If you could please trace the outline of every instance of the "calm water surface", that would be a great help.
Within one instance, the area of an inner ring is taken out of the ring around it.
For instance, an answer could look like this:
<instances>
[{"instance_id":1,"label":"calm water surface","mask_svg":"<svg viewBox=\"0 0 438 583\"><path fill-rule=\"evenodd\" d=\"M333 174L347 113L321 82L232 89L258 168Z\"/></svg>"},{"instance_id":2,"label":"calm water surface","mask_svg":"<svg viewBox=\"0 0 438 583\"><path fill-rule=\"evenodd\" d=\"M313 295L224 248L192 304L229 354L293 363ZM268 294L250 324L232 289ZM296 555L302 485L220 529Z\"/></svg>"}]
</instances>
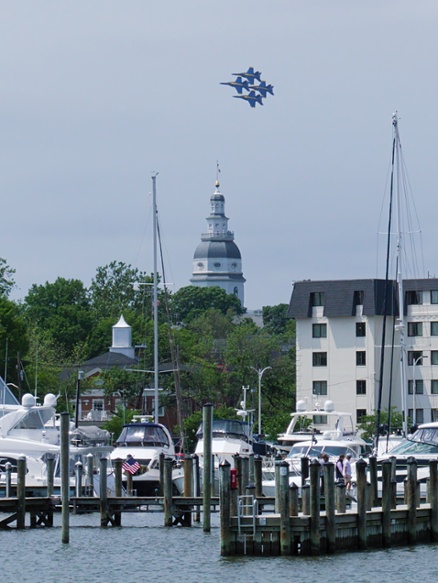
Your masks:
<instances>
[{"instance_id":1,"label":"calm water surface","mask_svg":"<svg viewBox=\"0 0 438 583\"><path fill-rule=\"evenodd\" d=\"M425 545L409 548L342 554L313 558L256 558L250 557L220 558L218 516L212 516L212 533L203 533L202 526L164 528L162 514L130 513L122 516L123 528L98 528L99 515L71 517L70 544L61 544L60 516L55 517L56 526L52 529L0 531L1 583L42 582L52 583L113 582L181 583L220 582L258 583L267 582L320 582L324 583L352 581L356 583L363 583L391 581L428 583L438 579L437 555L438 545Z\"/></svg>"}]
</instances>

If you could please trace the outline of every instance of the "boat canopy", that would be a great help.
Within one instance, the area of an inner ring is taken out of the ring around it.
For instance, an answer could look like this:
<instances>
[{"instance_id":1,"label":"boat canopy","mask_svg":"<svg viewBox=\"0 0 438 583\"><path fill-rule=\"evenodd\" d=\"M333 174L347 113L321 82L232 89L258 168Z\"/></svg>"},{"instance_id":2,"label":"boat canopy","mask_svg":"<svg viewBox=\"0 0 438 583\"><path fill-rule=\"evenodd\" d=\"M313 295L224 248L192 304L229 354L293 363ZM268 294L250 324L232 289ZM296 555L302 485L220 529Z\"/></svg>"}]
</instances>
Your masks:
<instances>
[{"instance_id":1,"label":"boat canopy","mask_svg":"<svg viewBox=\"0 0 438 583\"><path fill-rule=\"evenodd\" d=\"M238 420L234 420L214 419L212 426L212 438L223 438L227 436L233 438L249 441L251 433L249 423ZM196 434L197 439L203 439L203 424L202 422Z\"/></svg>"},{"instance_id":2,"label":"boat canopy","mask_svg":"<svg viewBox=\"0 0 438 583\"><path fill-rule=\"evenodd\" d=\"M161 424L149 423L131 423L123 426L123 430L116 442L116 446L143 446L150 447L171 446L171 441L170 436L163 426Z\"/></svg>"},{"instance_id":3,"label":"boat canopy","mask_svg":"<svg viewBox=\"0 0 438 583\"><path fill-rule=\"evenodd\" d=\"M42 407L22 408L11 412L0 419L0 436L5 437L13 430L40 430L42 431L47 429L46 425L55 415L55 409L51 407L41 406Z\"/></svg>"}]
</instances>

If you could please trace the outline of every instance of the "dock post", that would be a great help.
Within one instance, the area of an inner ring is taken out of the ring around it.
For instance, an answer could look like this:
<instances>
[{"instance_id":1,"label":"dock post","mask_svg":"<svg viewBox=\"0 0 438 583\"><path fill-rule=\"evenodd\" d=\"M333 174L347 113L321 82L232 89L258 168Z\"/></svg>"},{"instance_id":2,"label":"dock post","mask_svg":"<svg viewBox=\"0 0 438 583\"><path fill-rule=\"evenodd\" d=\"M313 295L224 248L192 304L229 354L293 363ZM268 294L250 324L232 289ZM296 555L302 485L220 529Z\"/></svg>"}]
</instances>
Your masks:
<instances>
[{"instance_id":1,"label":"dock post","mask_svg":"<svg viewBox=\"0 0 438 583\"><path fill-rule=\"evenodd\" d=\"M122 468L123 460L120 458L116 458L118 459L113 460L114 473L115 481L115 497L122 498ZM122 514L120 510L116 510L118 511L114 511L114 526L121 526L121 516Z\"/></svg>"},{"instance_id":2,"label":"dock post","mask_svg":"<svg viewBox=\"0 0 438 583\"><path fill-rule=\"evenodd\" d=\"M304 456L302 456L300 462L301 460L301 479L302 481L301 485L302 489L305 486L306 480L309 476L309 458Z\"/></svg>"},{"instance_id":3,"label":"dock post","mask_svg":"<svg viewBox=\"0 0 438 583\"><path fill-rule=\"evenodd\" d=\"M183 487L184 497L192 497L193 493L193 459L191 455L187 455L184 460L184 485Z\"/></svg>"},{"instance_id":4,"label":"dock post","mask_svg":"<svg viewBox=\"0 0 438 583\"><path fill-rule=\"evenodd\" d=\"M61 460L61 495L62 517L62 543L69 544L69 506L70 492L69 451L69 443L70 415L66 412L62 412L60 416Z\"/></svg>"},{"instance_id":5,"label":"dock post","mask_svg":"<svg viewBox=\"0 0 438 583\"><path fill-rule=\"evenodd\" d=\"M391 520L392 498L392 481L391 477L392 473L392 466L391 461L389 459L382 461L382 531L383 547L391 547Z\"/></svg>"},{"instance_id":6,"label":"dock post","mask_svg":"<svg viewBox=\"0 0 438 583\"><path fill-rule=\"evenodd\" d=\"M81 461L77 461L75 464L75 493L76 497L81 497L82 495L82 483L83 465Z\"/></svg>"},{"instance_id":7,"label":"dock post","mask_svg":"<svg viewBox=\"0 0 438 583\"><path fill-rule=\"evenodd\" d=\"M312 555L318 555L320 552L320 512L321 498L320 477L321 463L315 458L310 464L310 551Z\"/></svg>"},{"instance_id":8,"label":"dock post","mask_svg":"<svg viewBox=\"0 0 438 583\"><path fill-rule=\"evenodd\" d=\"M306 484L302 487L301 492L301 510L302 514L306 515L310 515L310 484Z\"/></svg>"},{"instance_id":9,"label":"dock post","mask_svg":"<svg viewBox=\"0 0 438 583\"><path fill-rule=\"evenodd\" d=\"M284 462L283 460L277 460L275 463L275 513L278 514L280 513L280 488L281 474ZM287 466L287 470L290 468Z\"/></svg>"},{"instance_id":10,"label":"dock post","mask_svg":"<svg viewBox=\"0 0 438 583\"><path fill-rule=\"evenodd\" d=\"M241 458L242 486L242 491L245 492L249 482L249 458L246 456L242 456Z\"/></svg>"},{"instance_id":11,"label":"dock post","mask_svg":"<svg viewBox=\"0 0 438 583\"><path fill-rule=\"evenodd\" d=\"M323 470L324 474L325 503L326 517L326 544L327 552L331 553L335 552L336 532L335 503L335 491L334 468L332 461L324 464Z\"/></svg>"},{"instance_id":12,"label":"dock post","mask_svg":"<svg viewBox=\"0 0 438 583\"><path fill-rule=\"evenodd\" d=\"M52 497L54 493L54 464L55 460L53 454L47 454L46 461L47 484L47 497Z\"/></svg>"},{"instance_id":13,"label":"dock post","mask_svg":"<svg viewBox=\"0 0 438 583\"><path fill-rule=\"evenodd\" d=\"M237 477L237 486L238 494L239 496L243 495L244 492L242 474L242 459L240 455L239 454L235 454L234 456L233 454L234 462L234 468L236 469Z\"/></svg>"},{"instance_id":14,"label":"dock post","mask_svg":"<svg viewBox=\"0 0 438 583\"><path fill-rule=\"evenodd\" d=\"M163 466L163 497L164 519L164 526L172 526L173 519L172 516L172 506L173 502L172 495L172 474L173 462L172 458L165 457Z\"/></svg>"},{"instance_id":15,"label":"dock post","mask_svg":"<svg viewBox=\"0 0 438 583\"><path fill-rule=\"evenodd\" d=\"M279 473L278 502L280 518L280 554L286 556L291 555L291 537L289 511L289 464L282 460L279 464Z\"/></svg>"},{"instance_id":16,"label":"dock post","mask_svg":"<svg viewBox=\"0 0 438 583\"><path fill-rule=\"evenodd\" d=\"M199 462L199 458L197 454L193 454L193 466L194 480L193 478L194 493L193 491L195 497L201 497L200 473ZM194 522L200 522L200 506L197 506L193 517Z\"/></svg>"},{"instance_id":17,"label":"dock post","mask_svg":"<svg viewBox=\"0 0 438 583\"><path fill-rule=\"evenodd\" d=\"M417 497L416 493L417 479L417 463L414 457L409 457L407 460L407 495L408 517L408 540L409 544L415 544L417 537L417 513L416 509L417 505Z\"/></svg>"},{"instance_id":18,"label":"dock post","mask_svg":"<svg viewBox=\"0 0 438 583\"><path fill-rule=\"evenodd\" d=\"M356 463L357 500L358 533L358 537L359 549L363 550L367 548L367 517L366 513L367 509L367 479L366 474L367 464L364 459L359 459Z\"/></svg>"},{"instance_id":19,"label":"dock post","mask_svg":"<svg viewBox=\"0 0 438 583\"><path fill-rule=\"evenodd\" d=\"M203 408L203 470L203 532L210 532L211 528L211 494L212 472L212 434L213 412L213 404L206 404Z\"/></svg>"},{"instance_id":20,"label":"dock post","mask_svg":"<svg viewBox=\"0 0 438 583\"><path fill-rule=\"evenodd\" d=\"M390 456L389 460L391 461L391 480L397 481L396 480L396 468L397 460L395 456Z\"/></svg>"},{"instance_id":21,"label":"dock post","mask_svg":"<svg viewBox=\"0 0 438 583\"><path fill-rule=\"evenodd\" d=\"M156 493L157 496L163 496L164 494L164 481L165 455L162 451L159 455L159 487L157 492ZM132 477L130 487L128 490L128 495L133 496L132 485Z\"/></svg>"},{"instance_id":22,"label":"dock post","mask_svg":"<svg viewBox=\"0 0 438 583\"><path fill-rule=\"evenodd\" d=\"M101 527L106 527L108 524L108 511L107 488L107 465L108 461L106 457L102 457L99 461L100 461L99 475L100 485L100 517Z\"/></svg>"},{"instance_id":23,"label":"dock post","mask_svg":"<svg viewBox=\"0 0 438 583\"><path fill-rule=\"evenodd\" d=\"M229 556L231 553L231 524L230 501L230 471L231 467L229 462L225 460L219 465L219 487L220 509L220 550L221 556Z\"/></svg>"},{"instance_id":24,"label":"dock post","mask_svg":"<svg viewBox=\"0 0 438 583\"><path fill-rule=\"evenodd\" d=\"M254 458L254 476L255 490L255 494L256 498L260 498L263 494L262 489L262 463L263 461L261 456L256 455Z\"/></svg>"},{"instance_id":25,"label":"dock post","mask_svg":"<svg viewBox=\"0 0 438 583\"><path fill-rule=\"evenodd\" d=\"M377 459L374 455L369 458L369 468L371 491L371 507L375 507L379 506L378 491L377 467Z\"/></svg>"},{"instance_id":26,"label":"dock post","mask_svg":"<svg viewBox=\"0 0 438 583\"><path fill-rule=\"evenodd\" d=\"M94 455L90 452L86 457L86 486L87 496L92 497L94 494Z\"/></svg>"},{"instance_id":27,"label":"dock post","mask_svg":"<svg viewBox=\"0 0 438 583\"><path fill-rule=\"evenodd\" d=\"M294 483L292 483L289 488L289 515L292 516L298 516L299 508L299 487Z\"/></svg>"},{"instance_id":28,"label":"dock post","mask_svg":"<svg viewBox=\"0 0 438 583\"><path fill-rule=\"evenodd\" d=\"M26 505L25 488L26 464L26 457L23 455L19 455L17 462L17 525L17 529L25 529L25 503Z\"/></svg>"},{"instance_id":29,"label":"dock post","mask_svg":"<svg viewBox=\"0 0 438 583\"><path fill-rule=\"evenodd\" d=\"M429 499L431 507L431 540L435 542L438 541L438 460L430 460L429 463L430 470L429 489Z\"/></svg>"},{"instance_id":30,"label":"dock post","mask_svg":"<svg viewBox=\"0 0 438 583\"><path fill-rule=\"evenodd\" d=\"M6 462L5 467L5 497L7 498L11 497L11 482L12 466L10 462Z\"/></svg>"},{"instance_id":31,"label":"dock post","mask_svg":"<svg viewBox=\"0 0 438 583\"><path fill-rule=\"evenodd\" d=\"M254 453L250 453L248 457L248 467L249 469L248 482L253 483L255 483L255 467L254 463L255 457Z\"/></svg>"},{"instance_id":32,"label":"dock post","mask_svg":"<svg viewBox=\"0 0 438 583\"><path fill-rule=\"evenodd\" d=\"M346 488L345 484L339 483L341 484L336 484L335 490L335 494L336 512L342 514L346 513Z\"/></svg>"}]
</instances>

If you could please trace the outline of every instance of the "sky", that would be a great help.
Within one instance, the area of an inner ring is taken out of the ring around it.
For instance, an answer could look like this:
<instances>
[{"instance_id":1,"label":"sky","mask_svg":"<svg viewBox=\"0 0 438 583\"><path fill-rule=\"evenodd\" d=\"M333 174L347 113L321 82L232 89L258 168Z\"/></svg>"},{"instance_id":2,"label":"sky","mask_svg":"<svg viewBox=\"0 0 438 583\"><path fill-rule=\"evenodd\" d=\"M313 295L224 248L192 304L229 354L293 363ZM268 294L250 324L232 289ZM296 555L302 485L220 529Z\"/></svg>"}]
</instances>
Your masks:
<instances>
[{"instance_id":1,"label":"sky","mask_svg":"<svg viewBox=\"0 0 438 583\"><path fill-rule=\"evenodd\" d=\"M216 3L197 0L170 2L143 0L79 0L64 2L57 0L0 0L0 221L0 254L16 272L13 299L23 299L32 285L55 281L59 277L82 280L88 288L98 268L118 260L149 273L153 272L151 175L157 171L157 201L167 279L176 289L190 284L193 254L206 227L217 169L230 227L242 255L247 309L290 302L293 281L382 277L385 251L382 230L392 144L392 113L398 111L400 133L422 235L424 275L438 273L436 254L438 205L435 170L438 153L437 63L438 49L438 3L434 0L313 0L222 0ZM233 98L234 89L219 84L253 65L276 93L254 109L242 100Z\"/></svg>"}]
</instances>

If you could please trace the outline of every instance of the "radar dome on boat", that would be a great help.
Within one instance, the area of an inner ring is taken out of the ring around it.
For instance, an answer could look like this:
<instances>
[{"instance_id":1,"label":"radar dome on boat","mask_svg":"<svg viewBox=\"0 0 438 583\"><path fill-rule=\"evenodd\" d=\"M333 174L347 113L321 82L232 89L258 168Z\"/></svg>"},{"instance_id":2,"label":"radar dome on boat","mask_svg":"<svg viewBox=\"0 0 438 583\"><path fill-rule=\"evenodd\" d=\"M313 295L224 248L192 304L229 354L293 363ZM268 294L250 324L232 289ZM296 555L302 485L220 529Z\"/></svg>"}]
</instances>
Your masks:
<instances>
[{"instance_id":1,"label":"radar dome on boat","mask_svg":"<svg viewBox=\"0 0 438 583\"><path fill-rule=\"evenodd\" d=\"M45 406L56 407L57 402L57 398L54 394L50 393L49 393L45 395L44 400L44 404Z\"/></svg>"},{"instance_id":2,"label":"radar dome on boat","mask_svg":"<svg viewBox=\"0 0 438 583\"><path fill-rule=\"evenodd\" d=\"M324 411L326 412L330 412L334 411L334 402L330 400L327 400L324 404Z\"/></svg>"},{"instance_id":3,"label":"radar dome on boat","mask_svg":"<svg viewBox=\"0 0 438 583\"><path fill-rule=\"evenodd\" d=\"M296 404L296 410L297 412L301 412L306 410L306 404L304 400L299 400Z\"/></svg>"},{"instance_id":4,"label":"radar dome on boat","mask_svg":"<svg viewBox=\"0 0 438 583\"><path fill-rule=\"evenodd\" d=\"M29 393L26 393L22 398L22 406L28 408L35 406L36 402L36 401L33 395Z\"/></svg>"}]
</instances>

